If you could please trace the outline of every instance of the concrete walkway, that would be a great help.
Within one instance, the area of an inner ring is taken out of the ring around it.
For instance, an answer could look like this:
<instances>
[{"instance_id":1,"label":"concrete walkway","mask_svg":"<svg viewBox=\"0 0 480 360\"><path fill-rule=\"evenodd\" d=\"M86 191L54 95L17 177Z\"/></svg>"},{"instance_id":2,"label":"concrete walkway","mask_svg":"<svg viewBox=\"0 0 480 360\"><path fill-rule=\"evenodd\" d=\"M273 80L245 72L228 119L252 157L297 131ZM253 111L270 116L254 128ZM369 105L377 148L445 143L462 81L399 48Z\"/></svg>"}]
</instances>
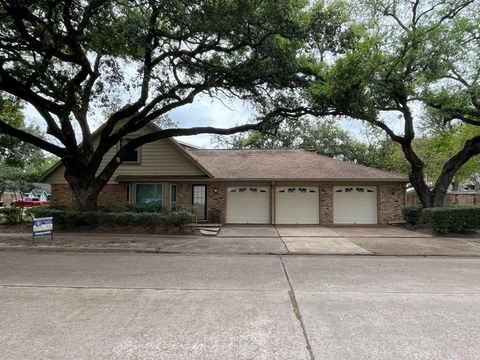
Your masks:
<instances>
[{"instance_id":1,"label":"concrete walkway","mask_svg":"<svg viewBox=\"0 0 480 360\"><path fill-rule=\"evenodd\" d=\"M40 253L2 252L0 258L0 359L15 359L88 360L92 359L133 360L153 359L164 360L216 359L301 360L340 359L452 359L471 360L480 358L480 259L455 258L349 257L278 255L267 256L225 255Z\"/></svg>"},{"instance_id":2,"label":"concrete walkway","mask_svg":"<svg viewBox=\"0 0 480 360\"><path fill-rule=\"evenodd\" d=\"M347 226L343 227L307 226L225 226L220 232L219 236L214 237L194 236L172 236L125 234L65 233L56 233L53 243L49 238L37 239L36 245L32 245L31 234L0 234L0 251L14 249L56 251L98 251L197 254L262 254L287 255L292 254L301 255L367 255L418 256L480 256L480 238L448 238L438 237L393 226Z\"/></svg>"}]
</instances>

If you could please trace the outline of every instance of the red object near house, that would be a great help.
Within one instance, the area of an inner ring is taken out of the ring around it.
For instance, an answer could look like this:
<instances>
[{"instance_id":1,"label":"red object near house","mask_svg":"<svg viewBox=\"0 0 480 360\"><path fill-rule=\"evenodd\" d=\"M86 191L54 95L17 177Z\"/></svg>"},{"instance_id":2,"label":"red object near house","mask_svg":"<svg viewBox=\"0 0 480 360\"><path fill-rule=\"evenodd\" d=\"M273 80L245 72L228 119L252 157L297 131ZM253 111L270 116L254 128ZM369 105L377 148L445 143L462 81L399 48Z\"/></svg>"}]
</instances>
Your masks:
<instances>
[{"instance_id":1,"label":"red object near house","mask_svg":"<svg viewBox=\"0 0 480 360\"><path fill-rule=\"evenodd\" d=\"M25 198L21 200L12 201L11 206L16 207L28 207L39 206L48 204L48 202L39 201L41 200L38 198Z\"/></svg>"}]
</instances>

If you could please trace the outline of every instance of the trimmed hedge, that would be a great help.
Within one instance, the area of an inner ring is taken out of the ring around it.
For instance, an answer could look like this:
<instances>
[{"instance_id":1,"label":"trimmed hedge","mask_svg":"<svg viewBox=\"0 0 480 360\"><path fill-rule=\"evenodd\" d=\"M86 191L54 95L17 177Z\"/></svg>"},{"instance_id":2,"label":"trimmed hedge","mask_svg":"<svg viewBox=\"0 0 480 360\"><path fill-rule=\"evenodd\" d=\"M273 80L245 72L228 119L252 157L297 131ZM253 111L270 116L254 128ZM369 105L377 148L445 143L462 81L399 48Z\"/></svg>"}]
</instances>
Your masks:
<instances>
[{"instance_id":1,"label":"trimmed hedge","mask_svg":"<svg viewBox=\"0 0 480 360\"><path fill-rule=\"evenodd\" d=\"M37 207L31 209L31 213L36 217L53 216L55 225L64 230L70 230L79 227L89 227L94 228L100 226L135 226L146 227L152 229L159 228L164 229L181 228L194 221L194 215L186 211L166 211L162 213L147 213L119 212L104 212L100 211L92 212L63 211L46 207Z\"/></svg>"},{"instance_id":2,"label":"trimmed hedge","mask_svg":"<svg viewBox=\"0 0 480 360\"><path fill-rule=\"evenodd\" d=\"M102 212L111 213L120 213L124 212L141 213L160 213L180 211L185 211L193 213L197 210L195 205L172 204L166 207L163 206L159 203L131 204L125 203L111 203L106 205L105 205L98 208L98 211Z\"/></svg>"},{"instance_id":3,"label":"trimmed hedge","mask_svg":"<svg viewBox=\"0 0 480 360\"><path fill-rule=\"evenodd\" d=\"M444 207L440 208L427 208L423 209L422 214L425 222L429 224L434 232L444 234L451 232L471 231L480 229L480 207Z\"/></svg>"},{"instance_id":4,"label":"trimmed hedge","mask_svg":"<svg viewBox=\"0 0 480 360\"><path fill-rule=\"evenodd\" d=\"M402 212L404 220L409 224L414 225L418 224L421 218L422 214L423 207L420 205L410 205L412 206L407 206L402 209Z\"/></svg>"},{"instance_id":5,"label":"trimmed hedge","mask_svg":"<svg viewBox=\"0 0 480 360\"><path fill-rule=\"evenodd\" d=\"M23 210L22 208L12 207L8 207L6 208L2 208L0 209L0 213L2 216L6 224L11 225L15 225L20 223L23 222Z\"/></svg>"}]
</instances>

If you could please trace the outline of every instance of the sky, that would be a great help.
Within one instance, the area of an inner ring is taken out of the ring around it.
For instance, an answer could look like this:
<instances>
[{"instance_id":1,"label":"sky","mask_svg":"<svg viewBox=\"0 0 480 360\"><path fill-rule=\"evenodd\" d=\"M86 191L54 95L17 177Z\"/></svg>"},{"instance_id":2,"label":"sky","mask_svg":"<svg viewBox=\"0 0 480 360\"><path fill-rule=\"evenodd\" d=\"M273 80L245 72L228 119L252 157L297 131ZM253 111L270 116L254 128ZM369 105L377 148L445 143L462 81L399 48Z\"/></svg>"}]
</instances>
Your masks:
<instances>
[{"instance_id":1,"label":"sky","mask_svg":"<svg viewBox=\"0 0 480 360\"><path fill-rule=\"evenodd\" d=\"M255 112L251 105L245 103L239 100L221 100L212 98L207 95L201 95L196 98L193 103L174 109L168 114L172 120L176 122L179 127L207 126L220 127L226 128L247 123L254 118ZM217 146L211 134L199 134L201 135L177 137L177 139L187 143L205 148L213 148ZM27 104L24 110L27 122L36 124L46 131L46 124L38 113L31 105ZM358 138L362 138L362 124L358 121L347 121L343 120L340 123L342 127ZM91 126L93 130L102 123L95 120Z\"/></svg>"},{"instance_id":2,"label":"sky","mask_svg":"<svg viewBox=\"0 0 480 360\"><path fill-rule=\"evenodd\" d=\"M172 120L176 122L179 127L207 126L222 127L230 127L246 123L253 118L255 113L251 106L238 100L220 100L211 98L206 95L196 97L193 103L173 110L168 114ZM206 134L201 135L178 137L177 139L200 147L211 148L215 146L212 140L212 135ZM27 122L36 124L46 131L46 124L33 106L26 104L24 111ZM91 125L93 130L101 123L95 120Z\"/></svg>"}]
</instances>

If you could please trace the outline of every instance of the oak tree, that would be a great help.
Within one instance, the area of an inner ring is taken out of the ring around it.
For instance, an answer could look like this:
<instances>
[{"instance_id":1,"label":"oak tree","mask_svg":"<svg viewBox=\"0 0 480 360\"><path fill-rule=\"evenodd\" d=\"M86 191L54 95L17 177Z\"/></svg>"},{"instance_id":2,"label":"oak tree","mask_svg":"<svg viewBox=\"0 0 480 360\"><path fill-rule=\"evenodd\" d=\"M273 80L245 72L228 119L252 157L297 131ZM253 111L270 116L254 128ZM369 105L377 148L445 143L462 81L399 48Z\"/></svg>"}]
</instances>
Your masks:
<instances>
[{"instance_id":1,"label":"oak tree","mask_svg":"<svg viewBox=\"0 0 480 360\"><path fill-rule=\"evenodd\" d=\"M344 116L362 120L382 130L396 143L400 145L404 156L409 165L409 178L424 207L442 206L447 191L456 173L471 159L480 155L480 135L474 131L466 135L453 151L448 151L449 157L443 160L440 170L431 185L426 176L426 167L429 161L428 155L422 159L420 150L415 147L422 122L433 110L444 119L444 124L456 125L444 130L453 132L466 128L457 126L461 122L479 126L479 82L480 70L478 57L480 41L480 26L478 20L480 5L472 0L435 1L431 0L402 1L398 0L366 0L357 3L358 10L353 20L363 32L354 49L341 56L335 57L328 66L314 60L319 58L312 52L311 62L312 80L303 95L309 105L311 113L321 113L331 106Z\"/></svg>"},{"instance_id":2,"label":"oak tree","mask_svg":"<svg viewBox=\"0 0 480 360\"><path fill-rule=\"evenodd\" d=\"M184 128L167 128L137 137L118 150L104 168L100 166L106 153L123 138L176 108L192 102L200 94L237 97L261 107L266 98L282 90L294 89L299 83L298 52L309 38L322 34L324 47L336 51L339 45L338 36L344 29L342 22L332 22L326 5L312 6L305 0L94 0L0 0L0 89L32 105L45 121L50 139L44 139L0 120L0 131L58 156L65 167L65 178L72 189L78 210L95 209L98 196L127 154L143 144L168 137L205 133L228 134L251 129L262 129L273 117L267 115L258 122L229 128L198 127ZM96 144L92 135L91 119L99 114L103 114Z\"/></svg>"}]
</instances>

